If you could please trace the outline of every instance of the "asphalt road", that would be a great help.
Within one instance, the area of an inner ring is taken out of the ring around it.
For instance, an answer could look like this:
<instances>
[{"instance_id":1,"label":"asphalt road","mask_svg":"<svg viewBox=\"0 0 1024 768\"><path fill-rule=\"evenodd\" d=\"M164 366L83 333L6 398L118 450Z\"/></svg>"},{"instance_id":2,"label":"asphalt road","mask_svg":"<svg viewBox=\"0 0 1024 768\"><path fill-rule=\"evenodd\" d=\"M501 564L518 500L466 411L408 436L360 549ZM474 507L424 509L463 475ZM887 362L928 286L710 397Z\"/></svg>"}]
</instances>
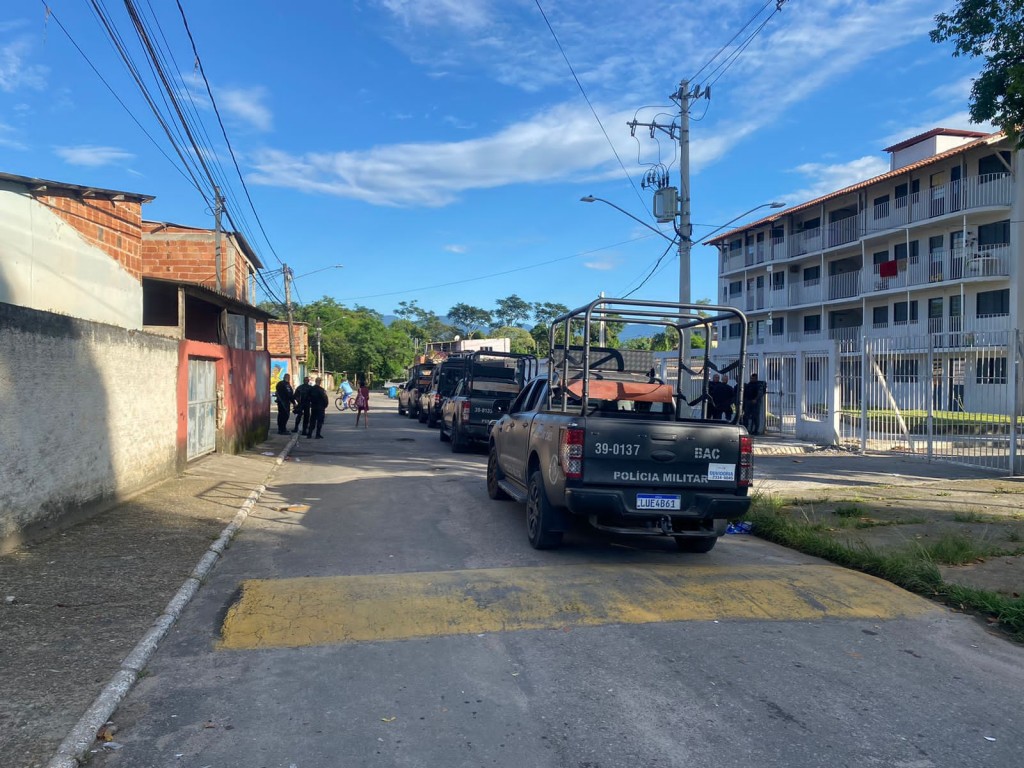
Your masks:
<instances>
[{"instance_id":1,"label":"asphalt road","mask_svg":"<svg viewBox=\"0 0 1024 768\"><path fill-rule=\"evenodd\" d=\"M986 632L979 623L890 586L748 536L727 536L707 555L678 554L672 541L614 539L584 529L572 532L561 550L536 553L526 542L524 508L485 496L483 454L453 455L434 430L377 408L369 430L353 429L351 414L330 414L324 440L302 440L228 551L115 716L119 749L94 755L94 765L185 768L440 767L477 766L607 768L622 766L831 766L962 766L1017 767L1024 742L1020 705L1024 681L1024 650ZM782 483L803 458L759 459L765 483ZM840 465L826 464L810 473L826 477Z\"/></svg>"}]
</instances>

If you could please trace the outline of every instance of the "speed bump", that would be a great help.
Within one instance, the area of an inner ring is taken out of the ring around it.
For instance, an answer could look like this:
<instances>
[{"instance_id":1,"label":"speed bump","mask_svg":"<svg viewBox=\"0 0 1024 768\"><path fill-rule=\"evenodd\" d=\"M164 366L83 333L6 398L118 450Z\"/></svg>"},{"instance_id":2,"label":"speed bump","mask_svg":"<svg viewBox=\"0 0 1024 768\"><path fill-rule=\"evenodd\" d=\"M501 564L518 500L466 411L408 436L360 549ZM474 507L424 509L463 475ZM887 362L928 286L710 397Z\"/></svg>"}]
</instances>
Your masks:
<instances>
[{"instance_id":1,"label":"speed bump","mask_svg":"<svg viewBox=\"0 0 1024 768\"><path fill-rule=\"evenodd\" d=\"M680 567L669 565L579 565L244 581L222 623L220 649L286 648L457 635L621 624L721 620L802 621L828 619L889 619L916 616L939 610L933 604L874 577L835 566L811 564L798 566Z\"/></svg>"}]
</instances>

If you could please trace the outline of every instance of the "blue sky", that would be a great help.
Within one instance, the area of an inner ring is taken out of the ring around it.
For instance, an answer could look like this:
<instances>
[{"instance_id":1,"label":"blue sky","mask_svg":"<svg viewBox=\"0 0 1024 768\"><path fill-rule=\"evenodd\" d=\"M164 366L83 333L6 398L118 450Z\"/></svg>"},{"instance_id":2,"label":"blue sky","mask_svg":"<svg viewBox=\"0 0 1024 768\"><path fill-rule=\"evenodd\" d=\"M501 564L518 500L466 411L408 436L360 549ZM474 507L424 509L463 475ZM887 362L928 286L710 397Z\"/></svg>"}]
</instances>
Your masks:
<instances>
[{"instance_id":1,"label":"blue sky","mask_svg":"<svg viewBox=\"0 0 1024 768\"><path fill-rule=\"evenodd\" d=\"M388 314L403 300L440 313L460 301L492 310L496 300L514 293L531 302L585 303L602 292L619 297L655 273L633 297L672 300L678 295L678 262L674 248L659 262L667 242L607 205L578 202L587 193L607 199L651 224L650 193L639 184L652 162L668 165L673 186L680 182L676 146L625 126L628 120L669 122L676 109L667 98L684 78L712 87L710 100L695 103L691 123L691 194L695 241L749 208L774 200L793 204L887 170L886 146L934 127L990 129L969 124L966 102L978 65L927 39L935 14L952 5L931 0L789 0L723 73L701 68L740 31L728 53L775 10L775 2L675 0L365 0L297 5L261 0L180 0L254 207L250 207L204 90L175 0L135 0L136 7L165 43L172 76L205 127L204 156L221 171L228 208L269 269L291 265L301 302L326 295ZM195 226L213 226L210 208L182 170L153 115L85 0L48 0L13 0L0 8L0 171L154 195L143 216ZM715 297L715 250L697 244L692 255L692 298ZM104 5L136 61L145 61L122 1ZM78 45L132 113L127 113L74 46ZM557 43L586 91L585 99ZM309 273L339 262L345 269ZM268 280L281 294L279 275Z\"/></svg>"}]
</instances>

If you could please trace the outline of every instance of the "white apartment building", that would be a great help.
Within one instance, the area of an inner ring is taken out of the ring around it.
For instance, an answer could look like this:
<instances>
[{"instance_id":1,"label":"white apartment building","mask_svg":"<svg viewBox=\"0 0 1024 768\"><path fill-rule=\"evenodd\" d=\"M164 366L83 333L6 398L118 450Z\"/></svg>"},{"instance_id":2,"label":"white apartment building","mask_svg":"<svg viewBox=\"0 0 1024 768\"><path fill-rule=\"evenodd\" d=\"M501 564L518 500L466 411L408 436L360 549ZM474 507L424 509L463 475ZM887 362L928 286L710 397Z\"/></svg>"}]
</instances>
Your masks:
<instances>
[{"instance_id":1,"label":"white apartment building","mask_svg":"<svg viewBox=\"0 0 1024 768\"><path fill-rule=\"evenodd\" d=\"M935 409L962 410L980 409L995 384L1002 403L1010 368L1006 357L989 356L982 362L958 352L997 336L1008 345L1007 331L1021 328L1024 235L1024 163L1004 135L937 128L889 147L889 172L783 210L708 241L719 249L719 303L744 309L750 322L718 328L718 353L725 358L738 354L740 337L746 334L749 361L783 393L801 386L807 372L783 373L771 362L811 351L828 353L840 361L839 375L862 374L862 350L874 340L920 353L906 356L888 376L887 398L902 384L935 382Z\"/></svg>"}]
</instances>

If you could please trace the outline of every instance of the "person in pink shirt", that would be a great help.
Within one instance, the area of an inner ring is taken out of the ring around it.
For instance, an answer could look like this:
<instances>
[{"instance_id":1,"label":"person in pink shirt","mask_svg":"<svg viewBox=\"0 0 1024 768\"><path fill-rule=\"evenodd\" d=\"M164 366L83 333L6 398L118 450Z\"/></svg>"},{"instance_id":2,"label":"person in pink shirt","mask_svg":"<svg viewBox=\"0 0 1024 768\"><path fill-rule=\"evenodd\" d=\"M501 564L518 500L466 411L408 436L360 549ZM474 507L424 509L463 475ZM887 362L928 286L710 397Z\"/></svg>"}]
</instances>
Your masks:
<instances>
[{"instance_id":1,"label":"person in pink shirt","mask_svg":"<svg viewBox=\"0 0 1024 768\"><path fill-rule=\"evenodd\" d=\"M369 394L369 390L365 379L360 379L358 392L356 396L355 403L357 411L355 425L357 428L361 417L363 420L364 428L368 428Z\"/></svg>"}]
</instances>

